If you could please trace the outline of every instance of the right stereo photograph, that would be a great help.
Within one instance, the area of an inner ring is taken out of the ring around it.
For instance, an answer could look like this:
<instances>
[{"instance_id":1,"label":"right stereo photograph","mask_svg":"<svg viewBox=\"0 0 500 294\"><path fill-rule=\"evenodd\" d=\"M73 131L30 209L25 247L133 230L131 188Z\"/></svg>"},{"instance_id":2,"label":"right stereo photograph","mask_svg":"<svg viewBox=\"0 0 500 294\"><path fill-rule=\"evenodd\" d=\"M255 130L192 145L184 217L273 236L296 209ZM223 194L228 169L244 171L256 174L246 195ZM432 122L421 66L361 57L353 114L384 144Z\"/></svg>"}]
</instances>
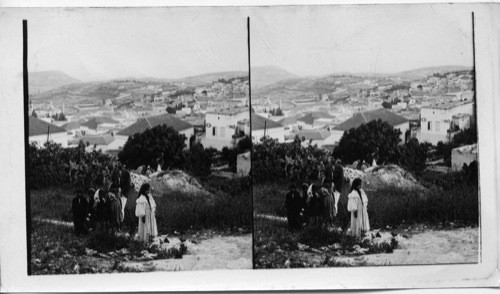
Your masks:
<instances>
[{"instance_id":1,"label":"right stereo photograph","mask_svg":"<svg viewBox=\"0 0 500 294\"><path fill-rule=\"evenodd\" d=\"M286 268L386 266L438 264L472 264L480 262L478 144L475 85L474 18L472 11L451 6L452 5L415 5L285 6L262 9L250 20L251 84L251 133L253 144L251 158L251 172L253 183L254 230L253 261L255 269Z\"/></svg>"}]
</instances>

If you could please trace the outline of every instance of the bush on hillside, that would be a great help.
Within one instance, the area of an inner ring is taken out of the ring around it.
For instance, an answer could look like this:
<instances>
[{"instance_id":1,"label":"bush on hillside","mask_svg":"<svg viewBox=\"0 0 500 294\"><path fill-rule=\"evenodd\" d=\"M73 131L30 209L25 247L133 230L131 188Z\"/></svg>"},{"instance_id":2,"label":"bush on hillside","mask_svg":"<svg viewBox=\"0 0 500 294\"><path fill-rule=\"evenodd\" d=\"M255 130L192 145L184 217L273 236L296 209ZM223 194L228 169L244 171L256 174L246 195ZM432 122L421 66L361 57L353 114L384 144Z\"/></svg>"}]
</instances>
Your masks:
<instances>
[{"instance_id":1,"label":"bush on hillside","mask_svg":"<svg viewBox=\"0 0 500 294\"><path fill-rule=\"evenodd\" d=\"M280 143L270 138L262 138L260 144L254 145L252 156L252 179L257 182L263 182L280 180L285 179L303 181L310 181L317 180L320 173L321 166L325 165L327 157L327 152L315 146L311 146L303 147L299 138L296 138L293 143Z\"/></svg>"},{"instance_id":2,"label":"bush on hillside","mask_svg":"<svg viewBox=\"0 0 500 294\"><path fill-rule=\"evenodd\" d=\"M426 167L426 161L428 157L431 146L429 143L419 143L416 138L413 138L403 145L399 146L399 153L400 157L399 162L401 166L410 171L416 174L420 174Z\"/></svg>"},{"instance_id":3,"label":"bush on hillside","mask_svg":"<svg viewBox=\"0 0 500 294\"><path fill-rule=\"evenodd\" d=\"M184 161L183 151L186 147L186 135L180 134L171 127L164 125L160 125L129 137L122 150L118 155L118 159L128 167L132 169L136 169L140 166L144 165L156 168L159 163L163 169L176 168L182 168Z\"/></svg>"},{"instance_id":4,"label":"bush on hillside","mask_svg":"<svg viewBox=\"0 0 500 294\"><path fill-rule=\"evenodd\" d=\"M115 160L110 156L103 153L99 150L85 151L85 146L82 142L76 147L68 148L64 148L60 145L53 142L46 142L43 147L39 146L35 143L31 143L29 147L29 188L38 189L47 187L60 186L66 184L72 184L77 188L86 190L91 187L95 187L103 184L104 179L109 175Z\"/></svg>"},{"instance_id":5,"label":"bush on hillside","mask_svg":"<svg viewBox=\"0 0 500 294\"><path fill-rule=\"evenodd\" d=\"M399 153L398 146L400 142L401 130L393 128L390 124L379 119L363 124L357 128L353 128L344 133L337 146L334 150L334 156L341 159L347 164L351 164L355 161L363 161L371 164L374 158L379 164L386 163L397 163L399 158Z\"/></svg>"}]
</instances>

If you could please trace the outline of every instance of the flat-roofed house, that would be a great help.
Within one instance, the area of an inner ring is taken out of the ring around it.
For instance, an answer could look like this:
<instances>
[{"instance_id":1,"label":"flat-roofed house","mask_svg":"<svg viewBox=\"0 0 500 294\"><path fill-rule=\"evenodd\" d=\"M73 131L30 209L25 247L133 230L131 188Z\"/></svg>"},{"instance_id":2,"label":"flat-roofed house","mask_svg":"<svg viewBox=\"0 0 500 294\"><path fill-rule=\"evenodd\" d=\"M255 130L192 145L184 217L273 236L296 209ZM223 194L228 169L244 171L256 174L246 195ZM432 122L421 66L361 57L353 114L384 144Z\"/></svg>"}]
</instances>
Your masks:
<instances>
[{"instance_id":1,"label":"flat-roofed house","mask_svg":"<svg viewBox=\"0 0 500 294\"><path fill-rule=\"evenodd\" d=\"M388 123L396 129L399 129L401 132L401 142L404 143L406 138L405 137L406 132L409 130L409 120L406 118L390 111L386 109L375 109L377 110L368 111L354 114L353 116L340 124L336 126L332 129L333 141L335 144L339 142L345 131L347 131L353 128L357 128L363 124L376 120L381 120Z\"/></svg>"},{"instance_id":2,"label":"flat-roofed house","mask_svg":"<svg viewBox=\"0 0 500 294\"><path fill-rule=\"evenodd\" d=\"M68 138L67 131L63 128L44 121L32 116L29 116L29 142L35 142L41 147L48 141L53 141L54 143L61 144L64 148L68 147Z\"/></svg>"},{"instance_id":3,"label":"flat-roofed house","mask_svg":"<svg viewBox=\"0 0 500 294\"><path fill-rule=\"evenodd\" d=\"M82 123L80 121L76 120L77 121L72 121L65 124L60 127L64 128L67 132L68 136L72 137L81 134L81 125Z\"/></svg>"},{"instance_id":4,"label":"flat-roofed house","mask_svg":"<svg viewBox=\"0 0 500 294\"><path fill-rule=\"evenodd\" d=\"M451 157L452 169L454 171L458 171L462 170L464 163L465 165L469 165L474 161L478 161L478 155L477 144L471 144L473 145L468 145L459 147L452 149Z\"/></svg>"},{"instance_id":5,"label":"flat-roofed house","mask_svg":"<svg viewBox=\"0 0 500 294\"><path fill-rule=\"evenodd\" d=\"M299 128L304 129L310 129L317 128L330 124L335 118L335 117L327 113L323 112L310 112L302 117L297 119L297 121Z\"/></svg>"},{"instance_id":6,"label":"flat-roofed house","mask_svg":"<svg viewBox=\"0 0 500 294\"><path fill-rule=\"evenodd\" d=\"M220 150L224 147L232 148L236 142L234 138L241 134L237 134L240 130L238 127L238 122L243 121L249 118L249 107L237 107L235 108L226 108L207 111L205 118L205 130L206 128L205 136L202 140L202 145L206 148L211 147Z\"/></svg>"},{"instance_id":7,"label":"flat-roofed house","mask_svg":"<svg viewBox=\"0 0 500 294\"><path fill-rule=\"evenodd\" d=\"M252 142L256 143L260 143L260 139L265 136L276 140L281 143L285 141L285 133L284 126L279 123L263 117L257 114L252 113L252 131L251 129L252 135Z\"/></svg>"},{"instance_id":8,"label":"flat-roofed house","mask_svg":"<svg viewBox=\"0 0 500 294\"><path fill-rule=\"evenodd\" d=\"M434 104L427 106L421 107L421 126L420 131L417 135L417 139L422 142L428 142L432 144L437 144L439 141L446 142L452 139L454 135L461 130L468 128L471 124L473 112L473 101L455 101L446 103Z\"/></svg>"},{"instance_id":9,"label":"flat-roofed house","mask_svg":"<svg viewBox=\"0 0 500 294\"><path fill-rule=\"evenodd\" d=\"M99 117L95 117L81 124L81 130L86 134L94 134L105 133L109 131L111 131L115 129L119 123L119 122L115 120L108 117L101 116Z\"/></svg>"},{"instance_id":10,"label":"flat-roofed house","mask_svg":"<svg viewBox=\"0 0 500 294\"><path fill-rule=\"evenodd\" d=\"M94 149L95 147L95 150L100 150L104 152L108 150L109 148L113 146L111 144L115 141L115 137L108 133L109 134L102 134L90 135L82 136L80 139L85 145L89 145L86 147L86 151L90 151Z\"/></svg>"},{"instance_id":11,"label":"flat-roofed house","mask_svg":"<svg viewBox=\"0 0 500 294\"><path fill-rule=\"evenodd\" d=\"M277 121L277 123L281 124L284 128L284 131L285 137L291 135L292 133L293 132L298 131L298 118L300 118L300 114L299 116L295 115L296 116L289 116Z\"/></svg>"},{"instance_id":12,"label":"flat-roofed house","mask_svg":"<svg viewBox=\"0 0 500 294\"><path fill-rule=\"evenodd\" d=\"M115 134L115 139L108 148L108 150L116 150L122 148L130 136L132 136L138 133L141 133L148 129L151 129L157 126L161 125L165 125L172 128L180 134L182 134L186 136L185 144L187 149L189 149L189 140L192 135L194 135L194 126L187 122L167 113L162 115L140 118L135 123L124 129Z\"/></svg>"},{"instance_id":13,"label":"flat-roofed house","mask_svg":"<svg viewBox=\"0 0 500 294\"><path fill-rule=\"evenodd\" d=\"M320 129L310 130L302 130L297 133L297 135L302 142L302 145L306 146L309 145L313 146L316 145L320 148L324 146L325 145L332 145L336 142L334 142L334 137L331 133L331 132L324 128Z\"/></svg>"}]
</instances>

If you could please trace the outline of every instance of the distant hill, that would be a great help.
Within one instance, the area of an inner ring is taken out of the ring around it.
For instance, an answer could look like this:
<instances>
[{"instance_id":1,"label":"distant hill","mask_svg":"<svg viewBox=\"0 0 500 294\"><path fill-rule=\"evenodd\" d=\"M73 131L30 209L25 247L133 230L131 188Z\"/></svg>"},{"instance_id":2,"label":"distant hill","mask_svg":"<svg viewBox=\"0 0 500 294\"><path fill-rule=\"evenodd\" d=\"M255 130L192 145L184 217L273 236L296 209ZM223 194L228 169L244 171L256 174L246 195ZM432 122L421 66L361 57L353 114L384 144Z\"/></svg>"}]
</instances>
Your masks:
<instances>
[{"instance_id":1,"label":"distant hill","mask_svg":"<svg viewBox=\"0 0 500 294\"><path fill-rule=\"evenodd\" d=\"M29 87L30 93L35 93L40 91L41 92L53 89L66 85L80 83L80 81L60 71L42 71L38 72L29 72Z\"/></svg>"},{"instance_id":2,"label":"distant hill","mask_svg":"<svg viewBox=\"0 0 500 294\"><path fill-rule=\"evenodd\" d=\"M260 67L252 67L251 78L252 88L256 88L265 86L273 84L281 81L300 78L298 76L276 66L262 66Z\"/></svg>"},{"instance_id":3,"label":"distant hill","mask_svg":"<svg viewBox=\"0 0 500 294\"><path fill-rule=\"evenodd\" d=\"M411 78L424 78L432 75L436 73L442 74L447 72L458 71L472 70L472 67L462 66L436 66L434 67L427 67L410 70L392 74L389 75L392 76L397 76Z\"/></svg>"},{"instance_id":4,"label":"distant hill","mask_svg":"<svg viewBox=\"0 0 500 294\"><path fill-rule=\"evenodd\" d=\"M177 82L184 83L191 85L202 85L209 84L220 79L228 79L238 77L247 77L249 72L243 71L229 71L227 72L221 72L209 73L188 77L177 79L173 81Z\"/></svg>"}]
</instances>

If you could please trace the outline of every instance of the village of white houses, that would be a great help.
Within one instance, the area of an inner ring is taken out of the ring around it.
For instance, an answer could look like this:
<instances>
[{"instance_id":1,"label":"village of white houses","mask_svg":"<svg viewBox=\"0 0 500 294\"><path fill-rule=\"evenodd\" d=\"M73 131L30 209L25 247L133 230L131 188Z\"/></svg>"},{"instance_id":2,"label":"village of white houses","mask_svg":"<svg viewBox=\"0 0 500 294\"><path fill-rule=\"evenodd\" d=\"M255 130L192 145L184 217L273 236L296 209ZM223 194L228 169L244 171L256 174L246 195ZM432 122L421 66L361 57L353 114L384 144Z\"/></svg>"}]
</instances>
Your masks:
<instances>
[{"instance_id":1,"label":"village of white houses","mask_svg":"<svg viewBox=\"0 0 500 294\"><path fill-rule=\"evenodd\" d=\"M476 116L475 71L473 64L471 13L452 12L456 27L443 25L444 7L412 7L411 12L400 6L374 7L359 9L348 7L328 7L304 9L288 7L260 14L253 23L252 46L251 96L252 104L252 170L254 214L254 265L256 269L478 263L478 230L478 158Z\"/></svg>"},{"instance_id":2,"label":"village of white houses","mask_svg":"<svg viewBox=\"0 0 500 294\"><path fill-rule=\"evenodd\" d=\"M250 167L251 138L250 132L249 83L246 43L246 19L232 15L230 11L218 10L200 17L197 22L191 22L188 16L199 11L193 8L173 10L95 10L91 18L86 10L62 11L69 19L54 18L68 25L55 29L69 42L62 44L51 38L53 31L44 18L36 14L27 21L30 53L28 60L29 94L27 104L29 155L28 187L30 206L29 273L33 275L233 269L252 269L252 225ZM181 30L146 30L139 24L142 20L138 13L160 28L173 24L183 26ZM74 34L78 20L88 24L81 34ZM98 53L94 51L113 52L113 56ZM60 48L59 57L53 50L48 48ZM79 61L80 57L87 61L83 66ZM211 58L202 55L210 51Z\"/></svg>"},{"instance_id":3,"label":"village of white houses","mask_svg":"<svg viewBox=\"0 0 500 294\"><path fill-rule=\"evenodd\" d=\"M98 11L98 19L106 19L106 30L94 23L88 29L96 33L78 37L59 26L61 35L76 39L59 52L46 49L63 44L43 38L51 29L42 27L39 16L28 21L30 50L28 79L29 93L25 98L29 145L28 194L30 205L30 275L229 269L294 268L477 263L479 246L478 153L475 72L473 60L471 14L455 11L457 26L442 26L443 19L431 15L427 6L414 6L411 15L401 7L368 7L358 10L331 6L327 9L291 7L247 10L251 18L212 8L196 22L188 21L195 8L161 10L150 18L161 27L168 23L186 24L182 30L143 33L140 18L131 16L131 11ZM350 22L349 16L360 12L364 19L347 30L340 30L337 25ZM91 21L86 10L66 13L83 22ZM405 29L421 37L417 45ZM84 44L91 54L81 53L78 44ZM137 36L150 47L132 43ZM120 60L138 54L125 65ZM400 30L390 31L394 24L402 25ZM444 14L445 6L432 8ZM443 29L433 31L425 23ZM68 64L60 63L57 52Z\"/></svg>"}]
</instances>

